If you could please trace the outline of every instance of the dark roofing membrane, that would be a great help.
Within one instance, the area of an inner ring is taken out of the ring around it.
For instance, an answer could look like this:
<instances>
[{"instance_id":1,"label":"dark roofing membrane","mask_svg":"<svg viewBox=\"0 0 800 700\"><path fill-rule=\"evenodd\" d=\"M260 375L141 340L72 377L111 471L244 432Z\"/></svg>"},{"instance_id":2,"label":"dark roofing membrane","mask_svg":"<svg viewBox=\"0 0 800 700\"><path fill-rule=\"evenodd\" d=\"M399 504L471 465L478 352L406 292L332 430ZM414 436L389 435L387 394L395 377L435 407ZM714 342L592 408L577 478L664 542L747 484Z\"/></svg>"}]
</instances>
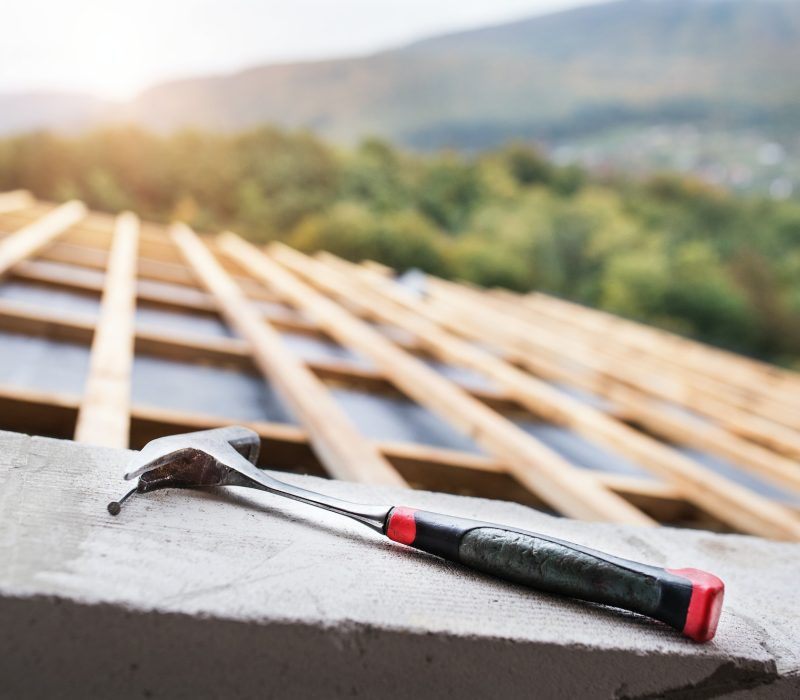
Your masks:
<instances>
[{"instance_id":1,"label":"dark roofing membrane","mask_svg":"<svg viewBox=\"0 0 800 700\"><path fill-rule=\"evenodd\" d=\"M656 479L651 473L626 457L586 438L567 428L551 424L531 421L515 421L523 430L564 457L577 466L593 471L631 475L647 478Z\"/></svg>"},{"instance_id":2,"label":"dark roofing membrane","mask_svg":"<svg viewBox=\"0 0 800 700\"><path fill-rule=\"evenodd\" d=\"M441 375L466 388L478 390L486 390L490 391L499 389L498 385L490 378L476 371L469 368L449 365L435 359L422 357L422 361Z\"/></svg>"},{"instance_id":3,"label":"dark roofing membrane","mask_svg":"<svg viewBox=\"0 0 800 700\"><path fill-rule=\"evenodd\" d=\"M410 442L474 453L482 453L481 449L465 434L459 431L424 407L404 398L379 395L338 387L330 390L345 412L363 434L374 440L399 441Z\"/></svg>"},{"instance_id":4,"label":"dark roofing membrane","mask_svg":"<svg viewBox=\"0 0 800 700\"><path fill-rule=\"evenodd\" d=\"M800 493L792 492L754 474L720 457L690 447L676 446L677 450L724 477L742 485L763 496L789 504L800 505Z\"/></svg>"},{"instance_id":5,"label":"dark roofing membrane","mask_svg":"<svg viewBox=\"0 0 800 700\"><path fill-rule=\"evenodd\" d=\"M260 377L231 369L173 361L149 356L137 355L134 362L132 382L132 401L139 404L246 421L262 421L297 424L289 410L272 387Z\"/></svg>"},{"instance_id":6,"label":"dark roofing membrane","mask_svg":"<svg viewBox=\"0 0 800 700\"><path fill-rule=\"evenodd\" d=\"M78 394L83 392L89 364L90 355L88 346L47 340L43 338L0 332L0 382L17 386L44 391Z\"/></svg>"},{"instance_id":7,"label":"dark roofing membrane","mask_svg":"<svg viewBox=\"0 0 800 700\"><path fill-rule=\"evenodd\" d=\"M284 331L281 335L284 342L293 353L305 361L328 360L335 360L363 368L373 368L374 366L368 358L333 341L318 336Z\"/></svg>"},{"instance_id":8,"label":"dark roofing membrane","mask_svg":"<svg viewBox=\"0 0 800 700\"><path fill-rule=\"evenodd\" d=\"M0 284L0 298L8 301L17 302L36 307L46 311L65 311L88 314L95 318L98 314L100 306L99 297L95 295L69 291L25 282L10 281Z\"/></svg>"}]
</instances>

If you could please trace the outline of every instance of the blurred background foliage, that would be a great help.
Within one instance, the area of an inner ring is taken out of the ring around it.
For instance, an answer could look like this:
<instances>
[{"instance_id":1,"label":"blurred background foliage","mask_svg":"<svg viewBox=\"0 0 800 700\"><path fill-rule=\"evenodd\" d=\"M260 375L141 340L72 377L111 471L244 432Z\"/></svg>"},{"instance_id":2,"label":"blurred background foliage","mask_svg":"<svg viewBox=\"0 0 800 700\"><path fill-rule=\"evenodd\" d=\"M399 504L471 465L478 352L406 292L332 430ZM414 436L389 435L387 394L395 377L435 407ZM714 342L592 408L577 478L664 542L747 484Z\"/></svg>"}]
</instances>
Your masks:
<instances>
[{"instance_id":1,"label":"blurred background foliage","mask_svg":"<svg viewBox=\"0 0 800 700\"><path fill-rule=\"evenodd\" d=\"M0 190L27 188L41 198L61 201L78 196L93 208L106 211L135 210L145 219L166 222L179 218L205 232L230 228L259 243L279 239L308 252L324 249L352 260L374 259L399 270L415 267L445 277L520 291L539 290L601 308L725 347L785 364L800 366L800 202L733 195L693 179L664 174L636 181L590 177L577 166L556 166L527 145L514 144L470 158L447 152L424 155L403 152L375 139L350 150L340 150L307 133L264 128L233 135L185 131L161 137L133 127L93 131L79 137L59 137L43 132L0 140Z\"/></svg>"}]
</instances>

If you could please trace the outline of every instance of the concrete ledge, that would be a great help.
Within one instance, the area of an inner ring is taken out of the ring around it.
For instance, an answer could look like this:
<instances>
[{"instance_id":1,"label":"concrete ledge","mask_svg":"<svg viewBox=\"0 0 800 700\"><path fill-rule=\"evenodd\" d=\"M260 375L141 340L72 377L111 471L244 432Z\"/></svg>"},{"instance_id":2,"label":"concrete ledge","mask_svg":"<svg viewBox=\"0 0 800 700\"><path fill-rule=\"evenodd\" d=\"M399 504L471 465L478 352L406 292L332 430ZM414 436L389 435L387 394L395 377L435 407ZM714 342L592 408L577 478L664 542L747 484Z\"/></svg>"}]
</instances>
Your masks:
<instances>
[{"instance_id":1,"label":"concrete ledge","mask_svg":"<svg viewBox=\"0 0 800 700\"><path fill-rule=\"evenodd\" d=\"M515 504L282 475L287 480L355 501L404 504L538 530L624 556L672 567L695 566L713 571L727 582L727 604L715 642L699 646L643 618L506 584L381 539L355 523L277 497L241 489L205 493L170 491L134 497L115 520L104 508L126 490L120 476L128 453L0 432L0 697L482 697L522 698L579 697L797 697L800 692L800 622L797 587L800 547L746 537L664 529L651 530L559 520Z\"/></svg>"}]
</instances>

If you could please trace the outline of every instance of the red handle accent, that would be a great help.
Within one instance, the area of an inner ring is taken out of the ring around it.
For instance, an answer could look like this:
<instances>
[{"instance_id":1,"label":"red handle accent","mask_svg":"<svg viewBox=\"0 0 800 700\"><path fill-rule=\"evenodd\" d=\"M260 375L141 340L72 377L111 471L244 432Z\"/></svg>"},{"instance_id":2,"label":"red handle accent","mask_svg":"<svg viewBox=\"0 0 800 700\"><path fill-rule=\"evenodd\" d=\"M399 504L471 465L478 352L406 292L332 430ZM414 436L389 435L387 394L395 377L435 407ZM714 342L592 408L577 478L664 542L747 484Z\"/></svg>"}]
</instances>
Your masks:
<instances>
[{"instance_id":1,"label":"red handle accent","mask_svg":"<svg viewBox=\"0 0 800 700\"><path fill-rule=\"evenodd\" d=\"M708 641L714 637L719 620L724 596L724 583L717 577L707 572L692 568L667 569L669 572L687 579L692 582L692 592L683 633L695 641L702 642Z\"/></svg>"},{"instance_id":2,"label":"red handle accent","mask_svg":"<svg viewBox=\"0 0 800 700\"><path fill-rule=\"evenodd\" d=\"M415 509L406 507L394 507L391 512L386 530L387 536L392 540L407 545L412 545L416 537L416 523L414 515L416 511Z\"/></svg>"}]
</instances>

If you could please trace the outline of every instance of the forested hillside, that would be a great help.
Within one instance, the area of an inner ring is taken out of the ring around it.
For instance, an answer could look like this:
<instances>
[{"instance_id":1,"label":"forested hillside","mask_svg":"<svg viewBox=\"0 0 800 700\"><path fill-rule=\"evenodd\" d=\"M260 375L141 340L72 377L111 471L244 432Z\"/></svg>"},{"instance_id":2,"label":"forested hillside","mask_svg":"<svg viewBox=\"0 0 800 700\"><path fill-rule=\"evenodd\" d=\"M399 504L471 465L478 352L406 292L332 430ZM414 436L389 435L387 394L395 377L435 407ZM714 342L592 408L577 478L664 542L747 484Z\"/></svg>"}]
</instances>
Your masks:
<instances>
[{"instance_id":1,"label":"forested hillside","mask_svg":"<svg viewBox=\"0 0 800 700\"><path fill-rule=\"evenodd\" d=\"M694 180L662 175L639 182L591 178L575 167L557 167L526 146L509 146L472 158L447 153L427 156L409 155L375 139L342 151L308 134L263 128L239 134L180 132L166 138L135 129L97 131L80 137L63 138L41 133L0 141L0 190L28 187L39 197L58 200L79 196L92 207L112 211L133 208L144 217L164 222L180 217L204 232L230 228L260 242L278 238L306 250L326 249L352 259L373 258L400 270L416 266L436 274L519 290L538 289L596 306L744 352L790 364L800 360L800 203L736 197Z\"/></svg>"}]
</instances>

